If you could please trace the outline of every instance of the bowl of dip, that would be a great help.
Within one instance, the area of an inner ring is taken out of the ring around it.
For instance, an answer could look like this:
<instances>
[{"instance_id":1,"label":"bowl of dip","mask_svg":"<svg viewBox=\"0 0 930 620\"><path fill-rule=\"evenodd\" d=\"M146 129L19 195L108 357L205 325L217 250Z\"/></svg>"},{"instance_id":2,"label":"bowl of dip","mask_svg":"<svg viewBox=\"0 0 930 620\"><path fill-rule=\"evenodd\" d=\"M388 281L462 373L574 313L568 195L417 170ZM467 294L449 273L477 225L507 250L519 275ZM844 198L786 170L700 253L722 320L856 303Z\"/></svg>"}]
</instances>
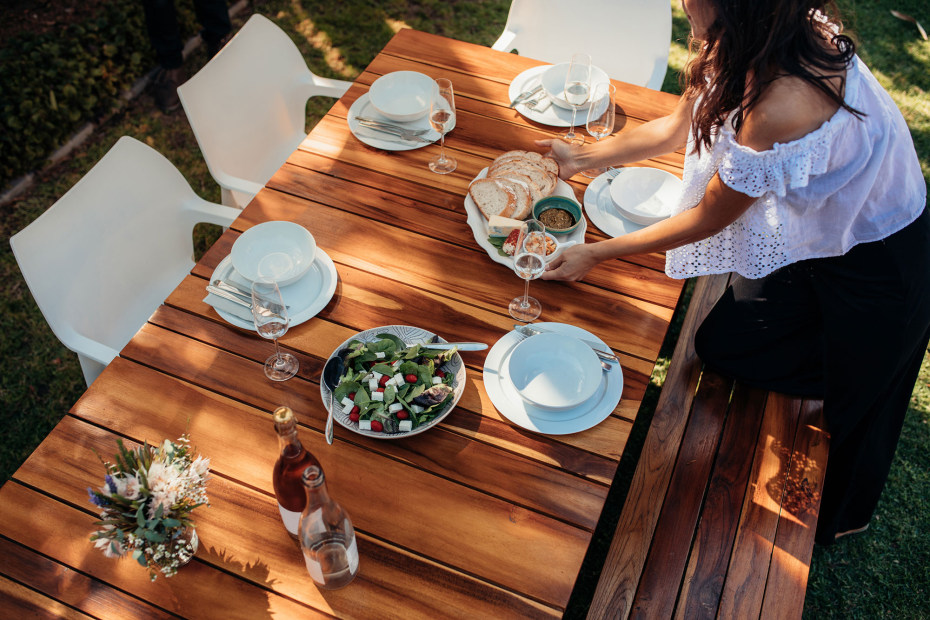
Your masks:
<instances>
[{"instance_id":1,"label":"bowl of dip","mask_svg":"<svg viewBox=\"0 0 930 620\"><path fill-rule=\"evenodd\" d=\"M583 217L581 205L570 198L555 195L544 198L536 202L533 208L533 217L545 225L546 231L554 235L566 235L577 229Z\"/></svg>"}]
</instances>

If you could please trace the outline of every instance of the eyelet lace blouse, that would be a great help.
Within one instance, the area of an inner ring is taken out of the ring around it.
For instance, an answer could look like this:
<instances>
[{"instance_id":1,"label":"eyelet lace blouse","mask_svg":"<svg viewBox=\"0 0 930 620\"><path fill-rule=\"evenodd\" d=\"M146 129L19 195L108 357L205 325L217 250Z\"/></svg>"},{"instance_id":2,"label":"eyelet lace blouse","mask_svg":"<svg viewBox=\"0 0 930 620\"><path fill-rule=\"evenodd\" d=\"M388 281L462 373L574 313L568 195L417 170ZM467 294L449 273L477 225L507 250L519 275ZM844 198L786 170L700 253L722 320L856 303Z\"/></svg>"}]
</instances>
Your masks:
<instances>
[{"instance_id":1,"label":"eyelet lace blouse","mask_svg":"<svg viewBox=\"0 0 930 620\"><path fill-rule=\"evenodd\" d=\"M694 208L703 198L707 184L717 172L724 184L737 191L759 199L735 221L712 237L667 251L666 274L678 278L734 271L747 278L760 278L781 267L800 260L841 255L856 244L883 239L914 221L926 205L926 187L909 131L896 105L857 56L849 65L845 88L845 102L865 114L861 119L842 108L816 130L790 143L777 143L762 153L738 144L730 122L721 128L710 149L703 149L700 155L693 154L693 139L689 141L684 167L682 196L672 215Z\"/></svg>"}]
</instances>

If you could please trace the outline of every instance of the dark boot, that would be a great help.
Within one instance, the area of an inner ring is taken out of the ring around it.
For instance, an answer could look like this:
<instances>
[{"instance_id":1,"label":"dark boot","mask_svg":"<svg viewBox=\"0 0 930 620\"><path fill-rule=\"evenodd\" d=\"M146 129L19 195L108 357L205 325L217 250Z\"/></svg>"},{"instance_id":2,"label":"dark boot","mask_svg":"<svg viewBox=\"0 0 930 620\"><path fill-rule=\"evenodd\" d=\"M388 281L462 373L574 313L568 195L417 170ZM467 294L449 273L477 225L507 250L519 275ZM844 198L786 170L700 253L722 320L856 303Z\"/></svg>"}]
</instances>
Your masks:
<instances>
[{"instance_id":1,"label":"dark boot","mask_svg":"<svg viewBox=\"0 0 930 620\"><path fill-rule=\"evenodd\" d=\"M177 93L177 87L186 80L186 74L183 67L171 69L160 69L157 73L153 85L153 96L156 104L161 111L166 114L170 114L180 106L180 100Z\"/></svg>"}]
</instances>

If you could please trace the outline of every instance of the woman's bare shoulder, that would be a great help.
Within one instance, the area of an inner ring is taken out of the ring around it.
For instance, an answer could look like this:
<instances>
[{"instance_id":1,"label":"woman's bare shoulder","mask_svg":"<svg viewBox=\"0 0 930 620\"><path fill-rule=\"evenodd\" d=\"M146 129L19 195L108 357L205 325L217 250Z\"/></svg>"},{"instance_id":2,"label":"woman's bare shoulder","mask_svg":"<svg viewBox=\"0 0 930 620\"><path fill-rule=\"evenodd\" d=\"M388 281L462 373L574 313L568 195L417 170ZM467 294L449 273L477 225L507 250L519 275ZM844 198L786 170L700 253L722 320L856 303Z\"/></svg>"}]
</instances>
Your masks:
<instances>
[{"instance_id":1,"label":"woman's bare shoulder","mask_svg":"<svg viewBox=\"0 0 930 620\"><path fill-rule=\"evenodd\" d=\"M801 138L820 127L836 113L839 105L818 88L802 78L795 76L785 76L775 80L768 85L755 105L746 115L738 137L739 143L759 151L770 149L776 143L786 143Z\"/></svg>"}]
</instances>

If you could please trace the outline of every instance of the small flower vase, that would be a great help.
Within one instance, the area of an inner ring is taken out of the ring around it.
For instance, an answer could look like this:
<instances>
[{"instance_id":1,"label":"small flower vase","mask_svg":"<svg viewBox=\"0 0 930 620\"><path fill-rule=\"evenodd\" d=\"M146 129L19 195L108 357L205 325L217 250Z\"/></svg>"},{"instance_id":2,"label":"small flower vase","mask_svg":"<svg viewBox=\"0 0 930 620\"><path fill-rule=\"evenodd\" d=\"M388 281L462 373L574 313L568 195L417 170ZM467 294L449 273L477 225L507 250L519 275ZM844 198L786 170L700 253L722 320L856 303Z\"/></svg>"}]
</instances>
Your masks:
<instances>
[{"instance_id":1,"label":"small flower vase","mask_svg":"<svg viewBox=\"0 0 930 620\"><path fill-rule=\"evenodd\" d=\"M166 545L157 545L145 550L148 557L153 580L156 570L168 577L174 576L180 568L189 563L193 558L199 546L199 539L195 527L191 526L177 528L171 532L169 540Z\"/></svg>"}]
</instances>

